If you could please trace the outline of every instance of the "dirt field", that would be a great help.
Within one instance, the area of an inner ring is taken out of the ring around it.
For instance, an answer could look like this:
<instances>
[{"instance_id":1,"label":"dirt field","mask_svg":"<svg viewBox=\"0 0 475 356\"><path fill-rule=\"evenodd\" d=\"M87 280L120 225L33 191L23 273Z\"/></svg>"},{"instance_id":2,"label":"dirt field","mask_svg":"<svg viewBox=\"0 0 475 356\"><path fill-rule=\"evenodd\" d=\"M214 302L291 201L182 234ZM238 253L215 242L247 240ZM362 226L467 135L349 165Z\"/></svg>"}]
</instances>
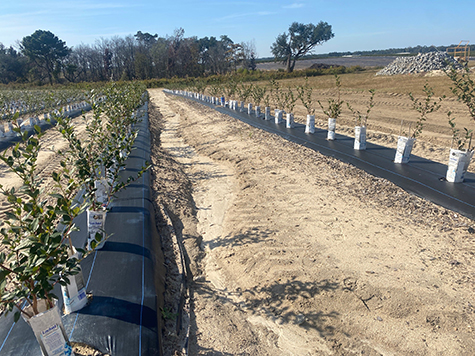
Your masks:
<instances>
[{"instance_id":1,"label":"dirt field","mask_svg":"<svg viewBox=\"0 0 475 356\"><path fill-rule=\"evenodd\" d=\"M354 57L342 57L328 58L314 59L300 60L296 62L295 70L296 70L309 68L312 64L317 63L332 65L342 65L346 67L358 66L365 67L383 67L395 60L396 56L356 56ZM285 65L280 63L270 62L263 63L257 63L257 69L262 70L271 70L286 69Z\"/></svg>"},{"instance_id":2,"label":"dirt field","mask_svg":"<svg viewBox=\"0 0 475 356\"><path fill-rule=\"evenodd\" d=\"M475 301L474 296L474 222L409 194L387 181L369 175L358 169L251 127L199 104L151 90L150 120L153 139L153 170L155 197L168 270L167 299L164 310L168 328L164 333L166 355L181 355L187 348L190 355L474 355ZM397 131L402 117L410 110L406 95L385 93L378 96L378 115L386 117L370 128L369 141L394 145L396 140L389 131ZM449 148L438 145L447 141L445 123L434 121L413 153L445 162ZM367 95L361 89L345 93L344 100L363 103ZM463 111L454 100L445 102L455 110ZM352 132L347 126L341 120L337 130ZM316 94L323 98L330 93L324 88ZM185 291L181 290L180 280L186 274Z\"/></svg>"}]
</instances>

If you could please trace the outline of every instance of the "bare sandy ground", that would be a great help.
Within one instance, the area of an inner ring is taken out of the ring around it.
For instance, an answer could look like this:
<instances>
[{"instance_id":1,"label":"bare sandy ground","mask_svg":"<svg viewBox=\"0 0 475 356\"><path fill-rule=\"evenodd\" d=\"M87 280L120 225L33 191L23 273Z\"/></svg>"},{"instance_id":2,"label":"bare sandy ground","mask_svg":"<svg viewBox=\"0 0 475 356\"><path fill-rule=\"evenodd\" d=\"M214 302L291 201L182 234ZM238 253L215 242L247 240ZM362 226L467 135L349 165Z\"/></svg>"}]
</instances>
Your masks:
<instances>
[{"instance_id":1,"label":"bare sandy ground","mask_svg":"<svg viewBox=\"0 0 475 356\"><path fill-rule=\"evenodd\" d=\"M180 355L187 349L191 355L475 355L473 332L475 327L473 281L475 270L473 261L475 232L473 221L409 194L387 181L369 175L358 169L251 127L199 104L163 94L160 90L151 90L150 120L153 139L155 201L169 218L161 217L161 231L169 274L175 277L168 280L165 318L169 327L163 334L167 355ZM419 148L426 158L438 153L422 143ZM180 292L180 275L186 275L186 293ZM185 265L183 273L178 267L181 255Z\"/></svg>"}]
</instances>

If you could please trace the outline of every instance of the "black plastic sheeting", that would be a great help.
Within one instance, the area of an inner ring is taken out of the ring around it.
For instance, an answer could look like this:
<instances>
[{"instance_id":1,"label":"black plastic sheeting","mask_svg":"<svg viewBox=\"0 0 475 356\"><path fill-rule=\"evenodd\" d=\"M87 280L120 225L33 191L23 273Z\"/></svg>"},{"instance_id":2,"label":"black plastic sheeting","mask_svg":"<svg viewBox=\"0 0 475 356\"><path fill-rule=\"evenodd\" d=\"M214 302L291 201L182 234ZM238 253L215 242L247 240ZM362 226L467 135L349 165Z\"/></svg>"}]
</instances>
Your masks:
<instances>
[{"instance_id":1,"label":"black plastic sheeting","mask_svg":"<svg viewBox=\"0 0 475 356\"><path fill-rule=\"evenodd\" d=\"M138 180L117 195L106 218L106 232L112 236L105 242L104 247L87 257L81 264L87 286L86 290L93 295L91 303L79 311L63 316L63 323L71 341L85 343L104 353L108 353L114 356L151 355L162 355L159 337L161 326L157 317L157 297L154 281L154 265L162 265L163 260L161 256L155 256L152 247L152 241L158 238L154 217L154 209L151 202L150 173L148 172ZM13 323L13 314L0 318L0 356L16 356L23 355L40 356L41 352L39 346L29 325L21 319L17 323ZM150 158L150 135L148 127L148 117L145 113L139 126L139 133L134 149L128 159L126 168L122 174L124 178L137 172ZM86 240L86 215L82 214L76 222L81 231L73 233L72 237L74 246L83 246ZM61 295L58 287L56 295ZM61 308L63 299L59 300Z\"/></svg>"},{"instance_id":2,"label":"black plastic sheeting","mask_svg":"<svg viewBox=\"0 0 475 356\"><path fill-rule=\"evenodd\" d=\"M327 131L316 128L314 134L305 134L305 125L296 123L294 128L286 128L285 120L280 124L275 124L274 119L267 121L257 117L253 114L249 115L245 112L241 113L225 107L186 97L187 99L192 100L212 108L255 127L278 135L288 140L351 164L375 176L387 179L410 193L430 201L461 214L471 219L475 219L475 173L466 173L464 183L448 183L445 178L447 169L447 165L434 162L412 154L408 164L398 164L394 163L396 148L392 149L367 142L367 149L363 151L353 150L354 138L337 134L335 142L327 140ZM449 152L447 152L447 162L449 157Z\"/></svg>"}]
</instances>

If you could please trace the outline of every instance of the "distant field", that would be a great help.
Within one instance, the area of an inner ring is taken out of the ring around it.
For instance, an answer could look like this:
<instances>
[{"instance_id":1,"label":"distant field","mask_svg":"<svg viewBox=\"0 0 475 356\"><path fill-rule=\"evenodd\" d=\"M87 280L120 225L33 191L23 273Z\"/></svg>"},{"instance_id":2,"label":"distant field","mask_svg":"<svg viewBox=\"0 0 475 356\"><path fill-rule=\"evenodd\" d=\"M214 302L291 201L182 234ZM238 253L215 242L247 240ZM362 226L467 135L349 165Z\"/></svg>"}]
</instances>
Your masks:
<instances>
[{"instance_id":1,"label":"distant field","mask_svg":"<svg viewBox=\"0 0 475 356\"><path fill-rule=\"evenodd\" d=\"M327 64L332 65L342 65L346 67L349 67L358 65L364 67L383 67L387 65L393 61L397 56L357 56L353 57L339 57L331 58L311 59L301 60L296 63L295 69L304 69L309 68L312 64L317 63ZM277 70L280 68L285 69L285 66L280 63L268 62L266 63L258 63L257 68L261 70Z\"/></svg>"}]
</instances>

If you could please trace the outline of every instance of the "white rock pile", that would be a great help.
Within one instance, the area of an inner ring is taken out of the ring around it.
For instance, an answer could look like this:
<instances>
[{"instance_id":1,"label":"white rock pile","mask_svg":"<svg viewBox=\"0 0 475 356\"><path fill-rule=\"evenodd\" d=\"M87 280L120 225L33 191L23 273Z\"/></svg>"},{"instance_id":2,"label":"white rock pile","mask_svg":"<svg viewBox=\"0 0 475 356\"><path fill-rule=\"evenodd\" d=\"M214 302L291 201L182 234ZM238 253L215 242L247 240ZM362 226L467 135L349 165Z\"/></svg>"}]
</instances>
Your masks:
<instances>
[{"instance_id":1,"label":"white rock pile","mask_svg":"<svg viewBox=\"0 0 475 356\"><path fill-rule=\"evenodd\" d=\"M443 52L430 52L425 54L420 53L416 56L408 57L398 57L383 69L376 73L376 75L387 75L410 74L414 74L424 72L428 72L436 70L441 70L453 64L458 68L462 66L452 57Z\"/></svg>"}]
</instances>

